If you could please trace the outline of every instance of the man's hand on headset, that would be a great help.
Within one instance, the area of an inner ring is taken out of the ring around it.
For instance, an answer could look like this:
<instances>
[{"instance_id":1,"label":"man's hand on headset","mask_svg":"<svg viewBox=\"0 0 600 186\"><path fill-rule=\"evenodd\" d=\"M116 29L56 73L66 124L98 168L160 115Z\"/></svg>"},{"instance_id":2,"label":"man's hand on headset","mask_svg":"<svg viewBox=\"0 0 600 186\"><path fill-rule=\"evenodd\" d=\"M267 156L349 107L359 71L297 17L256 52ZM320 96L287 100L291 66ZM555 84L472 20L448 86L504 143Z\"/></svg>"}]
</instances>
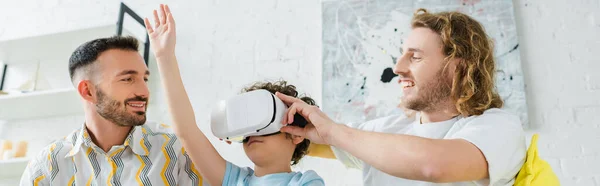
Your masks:
<instances>
[{"instance_id":1,"label":"man's hand on headset","mask_svg":"<svg viewBox=\"0 0 600 186\"><path fill-rule=\"evenodd\" d=\"M334 128L341 126L332 120L316 106L309 105L303 101L297 98L293 97L277 92L276 95L280 99L289 107L287 113L282 122L285 125L292 123L294 118L293 116L297 113L300 113L309 123L303 128L298 127L294 126L284 126L280 131L295 135L302 136L310 140L315 143L320 144L330 144L330 135Z\"/></svg>"}]
</instances>

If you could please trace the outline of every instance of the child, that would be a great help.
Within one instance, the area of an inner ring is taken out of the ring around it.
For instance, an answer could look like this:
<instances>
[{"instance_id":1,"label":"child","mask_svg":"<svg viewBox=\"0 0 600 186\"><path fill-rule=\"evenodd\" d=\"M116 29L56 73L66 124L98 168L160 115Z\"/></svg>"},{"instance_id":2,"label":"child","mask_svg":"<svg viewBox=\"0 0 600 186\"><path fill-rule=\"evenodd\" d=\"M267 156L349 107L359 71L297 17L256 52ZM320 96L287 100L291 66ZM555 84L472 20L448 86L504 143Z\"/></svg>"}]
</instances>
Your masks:
<instances>
[{"instance_id":1,"label":"child","mask_svg":"<svg viewBox=\"0 0 600 186\"><path fill-rule=\"evenodd\" d=\"M313 171L307 171L303 173L291 171L291 166L297 163L300 158L305 155L310 142L302 137L292 135L285 133L278 133L273 135L249 137L243 145L245 153L255 165L254 170L247 168L242 168L232 164L221 157L206 137L197 126L193 110L182 82L175 54L175 23L168 6L161 5L161 19L154 10L155 24L153 28L146 17L145 22L150 39L152 49L155 55L167 99L169 111L172 117L174 131L202 176L213 186L220 185L298 185L306 186L324 185L323 180ZM296 97L297 93L294 86L288 85L284 82L274 83L257 83L243 90L248 91L259 89L265 89L273 93L277 92ZM315 104L311 98L305 97L301 99L310 104Z\"/></svg>"}]
</instances>

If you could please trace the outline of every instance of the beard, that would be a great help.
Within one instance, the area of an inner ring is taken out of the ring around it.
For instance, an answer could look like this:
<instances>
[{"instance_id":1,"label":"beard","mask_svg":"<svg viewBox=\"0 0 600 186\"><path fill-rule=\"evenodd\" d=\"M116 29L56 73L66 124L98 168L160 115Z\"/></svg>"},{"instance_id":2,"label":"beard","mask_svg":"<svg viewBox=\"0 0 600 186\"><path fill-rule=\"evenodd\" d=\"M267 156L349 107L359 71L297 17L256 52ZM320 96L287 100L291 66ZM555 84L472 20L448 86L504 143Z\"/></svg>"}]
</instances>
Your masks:
<instances>
[{"instance_id":1,"label":"beard","mask_svg":"<svg viewBox=\"0 0 600 186\"><path fill-rule=\"evenodd\" d=\"M441 104L442 102L447 100L451 95L452 85L452 78L447 77L446 72L445 74L442 67L436 74L434 79L424 83L424 85L418 87L417 96L413 99L402 100L403 105L407 108L412 110L419 111L425 111L434 110L438 107L443 107Z\"/></svg>"},{"instance_id":2,"label":"beard","mask_svg":"<svg viewBox=\"0 0 600 186\"><path fill-rule=\"evenodd\" d=\"M136 112L133 114L128 112L126 106L129 101L147 101L147 99L139 96L132 98L127 99L122 102L112 99L108 96L96 86L96 95L98 99L98 103L96 105L96 110L98 114L109 121L114 123L119 126L136 126L143 125L146 121L146 117L145 112ZM145 109L147 109L147 105Z\"/></svg>"}]
</instances>

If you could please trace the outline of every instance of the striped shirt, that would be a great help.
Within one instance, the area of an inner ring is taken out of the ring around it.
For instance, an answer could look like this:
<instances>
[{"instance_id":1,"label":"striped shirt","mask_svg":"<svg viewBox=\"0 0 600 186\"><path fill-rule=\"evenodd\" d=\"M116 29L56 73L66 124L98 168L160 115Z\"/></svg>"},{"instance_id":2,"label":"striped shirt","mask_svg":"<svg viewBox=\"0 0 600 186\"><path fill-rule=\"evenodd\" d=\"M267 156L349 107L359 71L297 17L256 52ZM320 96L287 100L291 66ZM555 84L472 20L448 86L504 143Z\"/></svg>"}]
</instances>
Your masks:
<instances>
[{"instance_id":1,"label":"striped shirt","mask_svg":"<svg viewBox=\"0 0 600 186\"><path fill-rule=\"evenodd\" d=\"M46 147L35 157L31 160L22 176L20 186L39 185L46 185L95 186L106 185L110 186L149 185L207 185L193 165L189 157L168 125L149 122L141 126L134 127L122 145L112 147L109 152L105 152L93 143L85 126L73 132L65 138L56 141Z\"/></svg>"}]
</instances>

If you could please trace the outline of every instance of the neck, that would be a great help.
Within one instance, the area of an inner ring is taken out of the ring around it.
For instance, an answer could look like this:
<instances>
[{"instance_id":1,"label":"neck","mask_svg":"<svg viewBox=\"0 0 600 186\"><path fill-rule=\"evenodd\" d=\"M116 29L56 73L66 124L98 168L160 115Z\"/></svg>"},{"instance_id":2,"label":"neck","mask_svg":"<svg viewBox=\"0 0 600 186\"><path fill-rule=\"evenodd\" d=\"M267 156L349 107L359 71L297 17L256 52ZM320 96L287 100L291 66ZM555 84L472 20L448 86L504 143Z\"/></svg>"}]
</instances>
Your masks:
<instances>
[{"instance_id":1,"label":"neck","mask_svg":"<svg viewBox=\"0 0 600 186\"><path fill-rule=\"evenodd\" d=\"M254 172L255 170L255 176L259 177L270 174L279 173L287 173L291 172L291 167L289 162L283 161L277 161L283 163L275 163L273 162L269 164L266 164L262 165L256 164L255 167Z\"/></svg>"},{"instance_id":2,"label":"neck","mask_svg":"<svg viewBox=\"0 0 600 186\"><path fill-rule=\"evenodd\" d=\"M113 146L122 145L127 137L132 128L131 126L119 126L114 123L107 120L102 117L95 112L92 114L86 114L85 121L85 125L92 140L92 142L102 149L107 153Z\"/></svg>"},{"instance_id":3,"label":"neck","mask_svg":"<svg viewBox=\"0 0 600 186\"><path fill-rule=\"evenodd\" d=\"M439 103L440 104L434 104L437 106L433 106L432 109L427 109L420 112L420 119L422 124L434 122L439 122L449 120L457 116L459 113L455 106L454 102L450 100Z\"/></svg>"}]
</instances>

